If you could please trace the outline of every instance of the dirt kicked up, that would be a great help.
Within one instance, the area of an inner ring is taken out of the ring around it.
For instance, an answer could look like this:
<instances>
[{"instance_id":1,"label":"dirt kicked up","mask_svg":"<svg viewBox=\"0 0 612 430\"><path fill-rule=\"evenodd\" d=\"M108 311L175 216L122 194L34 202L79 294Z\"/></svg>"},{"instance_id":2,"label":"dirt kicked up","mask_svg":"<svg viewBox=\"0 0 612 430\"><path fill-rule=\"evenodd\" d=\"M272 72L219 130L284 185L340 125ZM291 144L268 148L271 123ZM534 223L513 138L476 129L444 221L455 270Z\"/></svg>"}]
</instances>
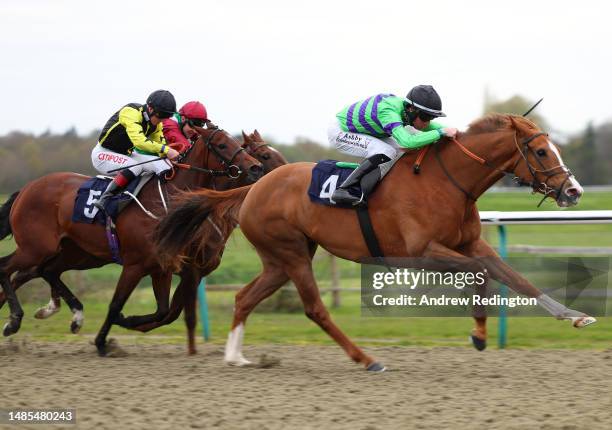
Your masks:
<instances>
[{"instance_id":1,"label":"dirt kicked up","mask_svg":"<svg viewBox=\"0 0 612 430\"><path fill-rule=\"evenodd\" d=\"M478 352L467 348L421 348L391 347L367 348L369 352L389 367L389 372L371 375L350 362L338 347L259 345L245 348L245 357L255 360L265 354L269 366L265 368L232 368L223 364L221 346L200 344L198 356L187 357L184 347L171 345L154 346L132 344L122 339L123 357L98 358L92 345L81 343L47 343L4 339L0 345L0 408L70 408L76 410L77 425L23 425L0 428L159 429L217 428L230 429L443 429L483 428L490 429L609 429L612 425L612 351L511 350ZM280 358L276 364L269 357Z\"/></svg>"}]
</instances>

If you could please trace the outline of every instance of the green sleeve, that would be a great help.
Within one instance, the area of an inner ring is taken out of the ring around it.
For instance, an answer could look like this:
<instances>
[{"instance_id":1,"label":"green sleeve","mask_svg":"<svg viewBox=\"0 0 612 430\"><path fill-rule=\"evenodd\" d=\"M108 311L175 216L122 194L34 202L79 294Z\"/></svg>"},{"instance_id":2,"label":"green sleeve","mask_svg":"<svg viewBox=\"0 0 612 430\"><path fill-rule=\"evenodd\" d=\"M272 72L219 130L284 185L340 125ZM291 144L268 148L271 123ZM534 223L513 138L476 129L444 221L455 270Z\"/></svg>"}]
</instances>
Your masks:
<instances>
[{"instance_id":1,"label":"green sleeve","mask_svg":"<svg viewBox=\"0 0 612 430\"><path fill-rule=\"evenodd\" d=\"M411 149L416 149L433 143L439 140L441 136L440 132L436 129L428 131L424 131L416 134L411 134L402 126L398 126L393 129L392 136L397 142L400 147Z\"/></svg>"},{"instance_id":2,"label":"green sleeve","mask_svg":"<svg viewBox=\"0 0 612 430\"><path fill-rule=\"evenodd\" d=\"M446 127L436 122L431 121L428 126L424 129L424 131L439 130Z\"/></svg>"}]
</instances>

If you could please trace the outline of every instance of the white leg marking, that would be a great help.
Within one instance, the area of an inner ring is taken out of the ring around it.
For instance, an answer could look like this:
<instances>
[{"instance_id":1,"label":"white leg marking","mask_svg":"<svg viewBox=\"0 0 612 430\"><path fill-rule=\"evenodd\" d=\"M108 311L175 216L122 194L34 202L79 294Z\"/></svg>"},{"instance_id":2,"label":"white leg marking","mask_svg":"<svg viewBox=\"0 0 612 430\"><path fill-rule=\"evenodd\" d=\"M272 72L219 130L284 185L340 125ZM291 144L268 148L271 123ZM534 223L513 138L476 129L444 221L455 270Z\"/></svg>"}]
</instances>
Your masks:
<instances>
[{"instance_id":1,"label":"white leg marking","mask_svg":"<svg viewBox=\"0 0 612 430\"><path fill-rule=\"evenodd\" d=\"M60 306L56 306L54 301L52 297L48 304L38 309L35 314L35 318L40 319L45 319L51 316L56 313L60 311Z\"/></svg>"},{"instance_id":2,"label":"white leg marking","mask_svg":"<svg viewBox=\"0 0 612 430\"><path fill-rule=\"evenodd\" d=\"M225 355L224 359L226 363L230 365L241 366L251 364L251 362L245 359L242 353L242 346L244 334L244 326L242 323L237 326L229 333L225 349Z\"/></svg>"},{"instance_id":3,"label":"white leg marking","mask_svg":"<svg viewBox=\"0 0 612 430\"><path fill-rule=\"evenodd\" d=\"M83 326L84 316L82 310L72 309L73 315L72 322L78 326L79 328Z\"/></svg>"}]
</instances>

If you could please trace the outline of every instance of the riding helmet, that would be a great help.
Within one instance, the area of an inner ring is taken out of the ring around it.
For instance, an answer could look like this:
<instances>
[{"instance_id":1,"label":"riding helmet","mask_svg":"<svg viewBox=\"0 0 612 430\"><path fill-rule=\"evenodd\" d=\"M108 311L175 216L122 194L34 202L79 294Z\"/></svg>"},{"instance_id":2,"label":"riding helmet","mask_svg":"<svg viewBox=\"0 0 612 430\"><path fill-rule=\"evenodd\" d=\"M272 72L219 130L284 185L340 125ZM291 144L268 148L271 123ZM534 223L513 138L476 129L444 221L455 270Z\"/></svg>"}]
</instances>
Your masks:
<instances>
[{"instance_id":1,"label":"riding helmet","mask_svg":"<svg viewBox=\"0 0 612 430\"><path fill-rule=\"evenodd\" d=\"M447 116L442 112L442 103L440 97L434 88L430 85L418 85L411 89L406 96L407 102L419 110L427 113L434 117L443 117Z\"/></svg>"},{"instance_id":2,"label":"riding helmet","mask_svg":"<svg viewBox=\"0 0 612 430\"><path fill-rule=\"evenodd\" d=\"M204 120L204 121L208 120L206 107L201 103L197 101L190 101L181 107L179 111L180 115L188 119L195 119Z\"/></svg>"},{"instance_id":3,"label":"riding helmet","mask_svg":"<svg viewBox=\"0 0 612 430\"><path fill-rule=\"evenodd\" d=\"M172 116L176 111L176 102L174 97L169 91L165 90L157 90L151 93L147 99L146 104L152 108L155 114L156 114L161 118L168 118Z\"/></svg>"}]
</instances>

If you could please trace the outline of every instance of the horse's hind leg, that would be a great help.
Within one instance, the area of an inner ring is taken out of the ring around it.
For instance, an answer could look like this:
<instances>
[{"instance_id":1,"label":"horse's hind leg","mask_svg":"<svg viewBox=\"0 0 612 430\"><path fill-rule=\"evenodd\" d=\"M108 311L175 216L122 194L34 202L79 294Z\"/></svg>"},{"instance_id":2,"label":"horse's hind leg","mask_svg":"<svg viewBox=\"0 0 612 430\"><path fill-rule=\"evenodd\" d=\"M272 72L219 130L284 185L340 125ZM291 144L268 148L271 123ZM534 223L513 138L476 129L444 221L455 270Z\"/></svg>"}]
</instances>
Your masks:
<instances>
[{"instance_id":1,"label":"horse's hind leg","mask_svg":"<svg viewBox=\"0 0 612 430\"><path fill-rule=\"evenodd\" d=\"M258 303L271 295L289 280L289 276L278 266L263 259L264 269L262 273L240 290L236 296L235 301L234 316L230 333L226 343L224 360L227 364L241 366L251 363L242 355L242 347L244 332L244 325L248 316Z\"/></svg>"},{"instance_id":2,"label":"horse's hind leg","mask_svg":"<svg viewBox=\"0 0 612 430\"><path fill-rule=\"evenodd\" d=\"M9 336L15 333L19 330L22 318L24 314L14 290L9 279L11 272L5 269L0 271L0 283L7 301L9 305L10 311L9 321L5 325L3 329L3 336ZM0 267L3 267L9 264L13 258L17 256L17 252L16 252L0 259Z\"/></svg>"},{"instance_id":3,"label":"horse's hind leg","mask_svg":"<svg viewBox=\"0 0 612 430\"><path fill-rule=\"evenodd\" d=\"M23 271L19 271L12 276L11 283L12 287L15 292L24 284L30 280L39 277L38 267L36 267L31 269ZM6 302L6 297L3 291L0 294L0 310Z\"/></svg>"},{"instance_id":4,"label":"horse's hind leg","mask_svg":"<svg viewBox=\"0 0 612 430\"><path fill-rule=\"evenodd\" d=\"M292 261L290 265L285 267L285 271L289 274L296 287L304 305L306 316L320 326L326 333L336 341L355 362L363 364L367 370L380 372L386 369L379 363L375 362L373 358L367 355L350 340L333 322L329 313L321 299L319 291L312 270L311 261L301 258L297 258Z\"/></svg>"},{"instance_id":5,"label":"horse's hind leg","mask_svg":"<svg viewBox=\"0 0 612 430\"><path fill-rule=\"evenodd\" d=\"M43 269L42 277L51 287L51 292L52 296L47 308L51 307L51 310L55 309L59 310L60 304L59 296L61 296L68 305L73 314L70 327L71 332L75 334L79 332L83 324L83 305L63 282L60 277L61 273L55 271ZM37 311L36 317L42 318L44 317L38 315L44 308L42 308ZM44 316L45 319L53 313Z\"/></svg>"}]
</instances>

